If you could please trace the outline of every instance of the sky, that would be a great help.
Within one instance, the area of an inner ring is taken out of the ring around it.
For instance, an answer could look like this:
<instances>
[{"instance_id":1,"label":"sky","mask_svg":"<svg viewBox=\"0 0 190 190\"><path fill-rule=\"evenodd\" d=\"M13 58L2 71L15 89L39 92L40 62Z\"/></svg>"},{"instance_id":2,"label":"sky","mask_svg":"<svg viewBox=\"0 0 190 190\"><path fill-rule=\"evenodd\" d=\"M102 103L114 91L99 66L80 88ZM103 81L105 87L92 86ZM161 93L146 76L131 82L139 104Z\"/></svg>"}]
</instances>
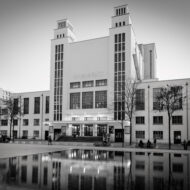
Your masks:
<instances>
[{"instance_id":1,"label":"sky","mask_svg":"<svg viewBox=\"0 0 190 190\"><path fill-rule=\"evenodd\" d=\"M0 88L14 92L23 92L49 90L50 80L50 44L53 37L53 31L56 27L56 21L64 18L68 18L74 26L74 30L78 41L105 36L109 36L109 29L111 25L111 16L113 16L113 7L125 4L128 4L129 10L131 15L136 37L138 43L156 43L157 53L157 77L161 80L183 78L190 78L190 64L189 59L190 35L190 0L0 0Z\"/></svg>"}]
</instances>

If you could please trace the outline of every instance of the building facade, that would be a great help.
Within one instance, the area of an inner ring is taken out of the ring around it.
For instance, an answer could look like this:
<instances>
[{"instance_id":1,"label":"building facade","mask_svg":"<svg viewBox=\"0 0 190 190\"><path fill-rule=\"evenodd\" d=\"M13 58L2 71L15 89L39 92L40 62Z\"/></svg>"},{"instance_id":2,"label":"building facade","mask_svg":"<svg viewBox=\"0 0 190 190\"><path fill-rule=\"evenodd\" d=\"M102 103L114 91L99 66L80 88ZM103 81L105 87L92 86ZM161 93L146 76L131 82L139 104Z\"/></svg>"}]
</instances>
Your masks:
<instances>
[{"instance_id":1,"label":"building facade","mask_svg":"<svg viewBox=\"0 0 190 190\"><path fill-rule=\"evenodd\" d=\"M155 89L169 85L173 85L182 86L184 96L186 96L186 101L181 109L174 114L172 126L172 143L176 143L183 140L189 140L190 135L189 128L189 120L190 116L188 103L189 95L189 85L190 79L186 79L165 81L158 81L156 74L156 48L154 43L146 44L138 44L136 39L127 5L114 7L114 16L111 17L112 24L109 30L109 35L105 37L81 41L76 41L73 26L67 19L58 20L56 29L54 31L54 37L51 41L50 85L50 91L45 92L23 93L12 94L13 98L20 97L20 104L30 102L30 112L20 117L20 128L15 128L20 137L30 137L34 136L38 138L45 139L50 134L54 140L60 135L65 136L101 136L105 133L109 133L112 142L121 142L123 132L125 142L129 142L130 137L129 132L129 122L124 113L125 109L125 103L120 97L125 91L123 85L127 79L134 79L138 81L138 89L142 92L141 97L143 103L143 107L136 111L133 119L132 138L133 142L150 139L152 141L155 137L161 142L168 142L167 114L153 109ZM26 127L22 123L24 119L32 120L33 124ZM46 105L46 97L49 97L49 112L45 113ZM34 113L35 105L38 105L39 113ZM35 122L39 123L36 128ZM1 130L4 130L1 125ZM9 129L7 127L7 134Z\"/></svg>"}]
</instances>

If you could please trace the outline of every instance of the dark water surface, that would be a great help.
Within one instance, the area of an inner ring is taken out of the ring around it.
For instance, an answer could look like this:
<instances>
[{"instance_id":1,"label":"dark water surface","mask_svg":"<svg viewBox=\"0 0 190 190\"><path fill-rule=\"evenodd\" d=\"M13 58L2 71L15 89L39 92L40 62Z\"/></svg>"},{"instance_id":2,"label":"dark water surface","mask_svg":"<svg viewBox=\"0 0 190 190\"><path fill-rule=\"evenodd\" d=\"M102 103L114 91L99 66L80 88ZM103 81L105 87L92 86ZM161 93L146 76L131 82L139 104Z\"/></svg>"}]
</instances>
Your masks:
<instances>
[{"instance_id":1,"label":"dark water surface","mask_svg":"<svg viewBox=\"0 0 190 190\"><path fill-rule=\"evenodd\" d=\"M29 156L15 157L4 159L0 159L0 189L4 190L13 189L25 190L29 189L64 190L122 190L126 189L131 190L181 190L181 189L190 190L190 154L176 154L162 153L140 152L120 152L96 150L85 150L73 149L59 152L31 155Z\"/></svg>"}]
</instances>

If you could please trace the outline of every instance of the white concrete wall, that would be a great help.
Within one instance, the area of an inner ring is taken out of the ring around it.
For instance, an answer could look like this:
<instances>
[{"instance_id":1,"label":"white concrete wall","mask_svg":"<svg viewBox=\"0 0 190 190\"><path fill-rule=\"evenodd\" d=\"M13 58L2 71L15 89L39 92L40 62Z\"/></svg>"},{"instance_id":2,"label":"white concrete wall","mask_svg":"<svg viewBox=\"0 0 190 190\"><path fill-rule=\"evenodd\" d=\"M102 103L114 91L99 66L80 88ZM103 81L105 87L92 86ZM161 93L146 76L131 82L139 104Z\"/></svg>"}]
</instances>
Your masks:
<instances>
[{"instance_id":1,"label":"white concrete wall","mask_svg":"<svg viewBox=\"0 0 190 190\"><path fill-rule=\"evenodd\" d=\"M178 85L183 87L183 97L185 97L182 110L178 110L173 113L174 117L176 115L181 115L183 118L183 123L180 125L172 125L171 123L171 138L172 144L174 141L174 131L181 131L181 141L186 140L190 140L190 104L189 106L190 98L190 90L189 85L185 85L190 83L190 79L179 79L177 80L155 81L149 81L140 83L138 86L139 89L145 89L145 110L140 111L136 111L134 116L133 123L133 141L136 142L137 140L135 137L135 131L142 130L146 131L145 132L145 140L149 139L153 142L153 131L163 131L163 140L159 140L157 141L163 143L168 143L168 119L167 112L165 111L160 112L155 110L153 110L153 88L159 88L163 87L167 85L172 85L170 86ZM153 116L163 116L163 124L161 125L154 125L153 122ZM135 124L135 117L138 116L144 116L145 118L145 124L140 125Z\"/></svg>"}]
</instances>

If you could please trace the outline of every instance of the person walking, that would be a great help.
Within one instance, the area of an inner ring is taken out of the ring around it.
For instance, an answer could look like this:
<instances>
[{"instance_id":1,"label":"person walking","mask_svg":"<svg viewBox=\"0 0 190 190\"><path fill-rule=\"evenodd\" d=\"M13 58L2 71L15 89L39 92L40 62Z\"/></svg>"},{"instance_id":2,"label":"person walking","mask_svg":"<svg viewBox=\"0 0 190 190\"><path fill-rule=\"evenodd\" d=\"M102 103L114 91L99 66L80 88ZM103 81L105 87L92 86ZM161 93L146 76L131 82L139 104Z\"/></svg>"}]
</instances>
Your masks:
<instances>
[{"instance_id":1,"label":"person walking","mask_svg":"<svg viewBox=\"0 0 190 190\"><path fill-rule=\"evenodd\" d=\"M50 134L48 137L48 145L52 145L52 140Z\"/></svg>"}]
</instances>

